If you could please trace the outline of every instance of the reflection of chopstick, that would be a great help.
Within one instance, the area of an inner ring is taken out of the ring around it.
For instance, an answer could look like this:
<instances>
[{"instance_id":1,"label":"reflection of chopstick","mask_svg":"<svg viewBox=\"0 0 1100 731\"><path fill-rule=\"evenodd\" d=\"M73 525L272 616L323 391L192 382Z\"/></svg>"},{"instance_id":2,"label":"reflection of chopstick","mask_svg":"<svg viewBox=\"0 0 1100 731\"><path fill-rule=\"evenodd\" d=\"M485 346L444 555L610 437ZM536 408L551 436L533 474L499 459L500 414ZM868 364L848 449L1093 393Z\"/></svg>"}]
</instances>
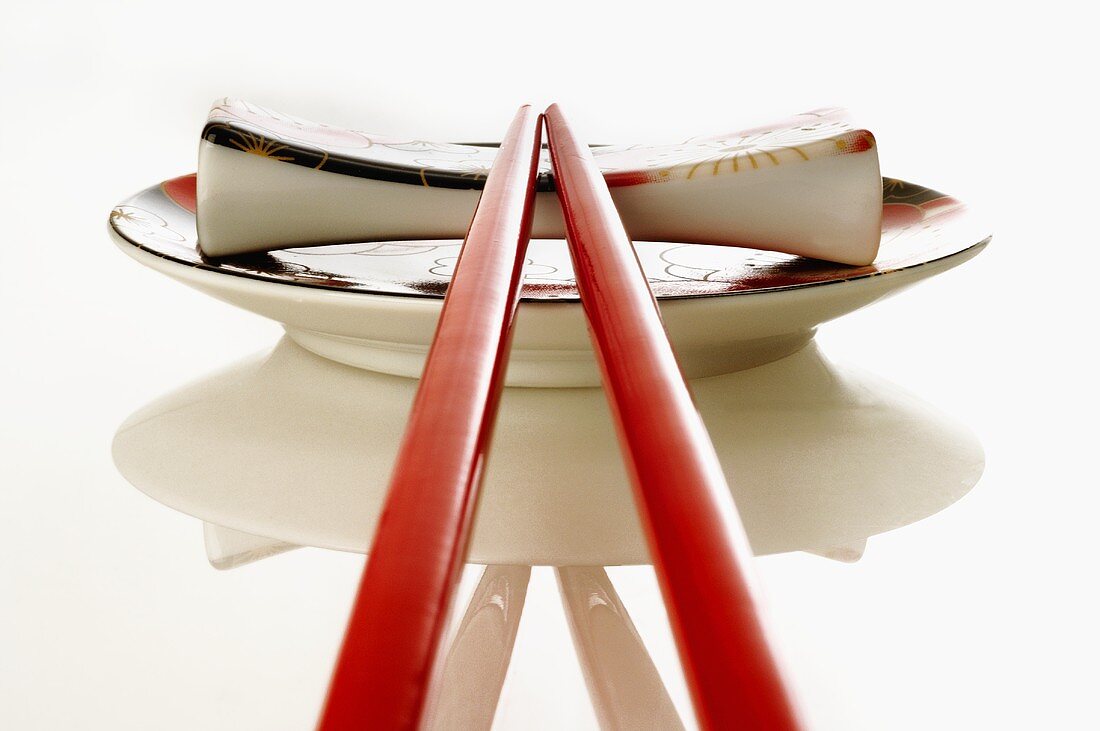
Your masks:
<instances>
[{"instance_id":1,"label":"reflection of chopstick","mask_svg":"<svg viewBox=\"0 0 1100 731\"><path fill-rule=\"evenodd\" d=\"M581 297L603 373L604 386L615 417L628 470L700 724L707 729L800 729L797 713L766 638L748 579L749 549L718 460L670 346L654 298L606 186L588 148L576 138L556 104L546 111L547 132L557 192L565 215L567 236Z\"/></svg>"},{"instance_id":2,"label":"reflection of chopstick","mask_svg":"<svg viewBox=\"0 0 1100 731\"><path fill-rule=\"evenodd\" d=\"M681 731L684 727L649 653L611 581L602 567L586 566L556 567L559 589L573 641L593 706L601 729L631 729L648 728L666 731Z\"/></svg>"},{"instance_id":3,"label":"reflection of chopstick","mask_svg":"<svg viewBox=\"0 0 1100 731\"><path fill-rule=\"evenodd\" d=\"M441 667L423 727L424 731L448 731L452 729L487 729L491 727L510 662L526 597L531 571L531 566L505 565L488 565L485 569L464 614Z\"/></svg>"},{"instance_id":4,"label":"reflection of chopstick","mask_svg":"<svg viewBox=\"0 0 1100 731\"><path fill-rule=\"evenodd\" d=\"M525 106L516 115L490 173L452 278L394 469L385 506L382 512L319 724L321 731L367 728L410 729L420 724L438 647L452 601L454 586L462 567L501 386L529 236L541 134L539 117Z\"/></svg>"}]
</instances>

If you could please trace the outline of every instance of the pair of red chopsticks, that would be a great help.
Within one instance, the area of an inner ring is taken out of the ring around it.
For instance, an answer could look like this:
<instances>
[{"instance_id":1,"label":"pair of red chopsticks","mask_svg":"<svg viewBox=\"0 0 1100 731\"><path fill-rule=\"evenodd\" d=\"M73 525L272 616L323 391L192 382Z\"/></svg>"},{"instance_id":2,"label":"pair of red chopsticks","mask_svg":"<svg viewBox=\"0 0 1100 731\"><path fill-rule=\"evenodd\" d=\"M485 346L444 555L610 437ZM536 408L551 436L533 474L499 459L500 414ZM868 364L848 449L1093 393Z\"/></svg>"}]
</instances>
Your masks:
<instances>
[{"instance_id":1,"label":"pair of red chopsticks","mask_svg":"<svg viewBox=\"0 0 1100 731\"><path fill-rule=\"evenodd\" d=\"M525 106L516 115L490 173L459 258L422 377L320 722L319 731L417 728L423 717L439 646L465 554L504 373L513 317L517 306L533 208L542 119ZM602 177L587 146L579 142L555 104L545 114L551 157L576 277L642 519L700 725L708 729L795 729L802 726L759 619L748 577L750 551L717 458L664 331L657 305Z\"/></svg>"}]
</instances>

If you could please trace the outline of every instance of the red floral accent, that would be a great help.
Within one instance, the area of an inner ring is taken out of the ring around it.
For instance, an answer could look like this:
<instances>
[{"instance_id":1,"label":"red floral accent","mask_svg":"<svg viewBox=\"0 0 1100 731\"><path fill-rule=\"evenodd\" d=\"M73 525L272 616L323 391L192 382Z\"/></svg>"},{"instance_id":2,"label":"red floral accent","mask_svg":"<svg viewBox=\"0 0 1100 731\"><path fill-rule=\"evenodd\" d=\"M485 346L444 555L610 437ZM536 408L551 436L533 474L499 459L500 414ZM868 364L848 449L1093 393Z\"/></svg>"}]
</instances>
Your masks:
<instances>
[{"instance_id":1,"label":"red floral accent","mask_svg":"<svg viewBox=\"0 0 1100 731\"><path fill-rule=\"evenodd\" d=\"M919 206L903 203L889 203L883 205L882 225L884 229L902 228L906 226L920 222L925 214Z\"/></svg>"},{"instance_id":2,"label":"red floral accent","mask_svg":"<svg viewBox=\"0 0 1100 731\"><path fill-rule=\"evenodd\" d=\"M610 187L621 187L652 183L664 182L673 179L666 170L649 171L645 170L634 170L616 171L612 170L603 173L606 184Z\"/></svg>"},{"instance_id":3,"label":"red floral accent","mask_svg":"<svg viewBox=\"0 0 1100 731\"><path fill-rule=\"evenodd\" d=\"M866 130L858 130L845 135L841 140L843 145L842 154L847 154L863 152L870 150L875 146L875 139L872 133Z\"/></svg>"},{"instance_id":4,"label":"red floral accent","mask_svg":"<svg viewBox=\"0 0 1100 731\"><path fill-rule=\"evenodd\" d=\"M963 206L958 200L949 196L943 197L929 201L921 206L927 217L937 216L941 216L957 209L961 209Z\"/></svg>"},{"instance_id":5,"label":"red floral accent","mask_svg":"<svg viewBox=\"0 0 1100 731\"><path fill-rule=\"evenodd\" d=\"M185 210L193 214L197 212L196 175L194 173L165 181L162 185L162 190L168 198Z\"/></svg>"}]
</instances>

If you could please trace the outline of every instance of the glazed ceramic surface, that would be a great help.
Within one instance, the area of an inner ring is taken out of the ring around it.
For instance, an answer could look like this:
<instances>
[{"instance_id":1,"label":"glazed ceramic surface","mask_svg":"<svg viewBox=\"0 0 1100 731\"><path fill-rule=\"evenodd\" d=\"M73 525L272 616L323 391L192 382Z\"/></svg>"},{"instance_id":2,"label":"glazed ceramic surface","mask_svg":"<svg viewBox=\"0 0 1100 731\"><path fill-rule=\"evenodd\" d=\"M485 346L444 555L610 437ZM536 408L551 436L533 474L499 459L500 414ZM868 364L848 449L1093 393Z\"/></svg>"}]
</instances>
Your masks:
<instances>
[{"instance_id":1,"label":"glazed ceramic surface","mask_svg":"<svg viewBox=\"0 0 1100 731\"><path fill-rule=\"evenodd\" d=\"M380 135L317 123L239 99L226 98L214 103L201 136L212 144L316 170L429 187L481 190L499 146L494 143L448 143ZM685 179L743 171L866 151L876 144L869 132L856 128L841 108L815 110L771 124L724 135L693 138L681 143L658 145L596 145L593 152L612 187L675 179ZM553 190L549 158L544 152L540 166L540 190Z\"/></svg>"},{"instance_id":2,"label":"glazed ceramic surface","mask_svg":"<svg viewBox=\"0 0 1100 731\"><path fill-rule=\"evenodd\" d=\"M119 247L142 263L220 299L281 322L300 344L322 355L349 364L398 375L418 375L462 241L404 241L336 245L207 259L197 245L195 176L183 176L145 190L113 209L110 226ZM877 261L865 267L850 267L779 253L733 247L636 241L636 246L682 365L690 377L713 375L765 363L795 351L810 338L814 327L961 263L979 252L988 237L957 199L917 185L887 178L883 183L881 244ZM531 242L508 376L510 386L596 386L599 382L566 244L558 239Z\"/></svg>"},{"instance_id":3,"label":"glazed ceramic surface","mask_svg":"<svg viewBox=\"0 0 1100 731\"><path fill-rule=\"evenodd\" d=\"M298 544L361 552L369 545L417 382L329 362L284 339L274 350L240 362L163 397L131 416L116 434L112 454L121 473L139 489L164 504L220 527L208 531L208 551L218 566L233 566ZM758 554L808 550L847 560L858 558L866 537L909 524L947 507L975 485L983 469L983 451L971 432L908 393L876 376L826 361L813 343L794 355L756 369L692 381L692 391L724 469L754 551ZM470 560L477 563L600 565L648 563L648 555L605 397L601 390L508 388L504 391L471 542Z\"/></svg>"},{"instance_id":4,"label":"glazed ceramic surface","mask_svg":"<svg viewBox=\"0 0 1100 731\"><path fill-rule=\"evenodd\" d=\"M443 143L387 137L314 123L245 102L227 99L215 105L204 131L199 153L198 232L205 253L216 256L308 245L385 240L462 238L497 150L493 145ZM604 145L593 150L628 230L635 239L753 246L858 265L875 260L881 215L877 150L871 133L854 127L841 109L818 110L762 127L668 145ZM536 238L563 237L562 222L548 163L544 159L532 231Z\"/></svg>"}]
</instances>

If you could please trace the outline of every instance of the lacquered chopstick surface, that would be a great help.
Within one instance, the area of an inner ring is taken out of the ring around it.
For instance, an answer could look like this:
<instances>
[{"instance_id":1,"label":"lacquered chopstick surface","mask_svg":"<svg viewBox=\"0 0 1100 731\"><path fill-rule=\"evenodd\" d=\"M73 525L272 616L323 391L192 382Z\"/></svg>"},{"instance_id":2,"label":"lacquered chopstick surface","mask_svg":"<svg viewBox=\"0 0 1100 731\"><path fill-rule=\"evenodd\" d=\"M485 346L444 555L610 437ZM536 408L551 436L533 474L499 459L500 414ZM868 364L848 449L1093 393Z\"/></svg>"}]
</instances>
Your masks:
<instances>
[{"instance_id":1,"label":"lacquered chopstick surface","mask_svg":"<svg viewBox=\"0 0 1100 731\"><path fill-rule=\"evenodd\" d=\"M413 729L422 721L432 674L458 576L463 564L481 476L501 388L530 229L541 134L540 118L528 107L522 107L513 120L488 177L450 285L391 478L387 500L378 525L318 726L321 731L360 729Z\"/></svg>"},{"instance_id":2,"label":"lacquered chopstick surface","mask_svg":"<svg viewBox=\"0 0 1100 731\"><path fill-rule=\"evenodd\" d=\"M751 554L717 456L669 344L655 300L607 188L587 146L576 137L556 104L545 113L555 183L565 216L567 236L580 293L644 527L700 725L708 729L801 729L797 711L766 637L747 574Z\"/></svg>"}]
</instances>

